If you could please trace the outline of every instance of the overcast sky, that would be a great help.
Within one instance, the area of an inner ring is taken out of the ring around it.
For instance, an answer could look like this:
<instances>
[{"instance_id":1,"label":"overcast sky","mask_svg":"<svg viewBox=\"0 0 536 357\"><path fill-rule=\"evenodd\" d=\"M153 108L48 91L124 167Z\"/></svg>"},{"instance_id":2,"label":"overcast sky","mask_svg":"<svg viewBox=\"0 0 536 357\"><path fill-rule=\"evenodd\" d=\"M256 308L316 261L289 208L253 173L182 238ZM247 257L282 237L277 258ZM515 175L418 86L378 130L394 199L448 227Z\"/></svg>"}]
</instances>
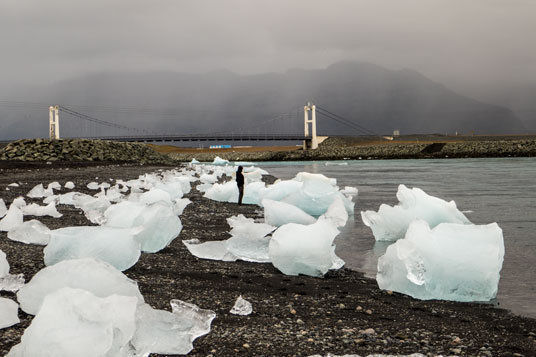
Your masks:
<instances>
[{"instance_id":1,"label":"overcast sky","mask_svg":"<svg viewBox=\"0 0 536 357\"><path fill-rule=\"evenodd\" d=\"M506 85L523 85L536 82L536 0L347 0L263 0L155 0L149 1L127 0L95 0L87 1L57 0L1 0L0 5L0 86L42 83L96 72L169 70L180 72L205 72L218 69L226 69L243 74L284 71L290 68L322 68L340 60L356 60L372 62L392 69L411 68L456 89L502 83Z\"/></svg>"}]
</instances>

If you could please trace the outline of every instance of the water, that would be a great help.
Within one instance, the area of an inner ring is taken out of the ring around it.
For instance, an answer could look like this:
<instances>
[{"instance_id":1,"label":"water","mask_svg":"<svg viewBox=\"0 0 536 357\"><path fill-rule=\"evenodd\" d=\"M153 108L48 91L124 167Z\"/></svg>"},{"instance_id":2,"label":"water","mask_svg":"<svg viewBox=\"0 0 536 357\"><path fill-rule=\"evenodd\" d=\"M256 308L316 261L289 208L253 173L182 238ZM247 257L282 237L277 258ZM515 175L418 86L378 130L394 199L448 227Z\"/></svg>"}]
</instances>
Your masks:
<instances>
[{"instance_id":1,"label":"water","mask_svg":"<svg viewBox=\"0 0 536 357\"><path fill-rule=\"evenodd\" d=\"M474 224L498 223L504 233L505 254L497 300L499 305L521 315L536 318L536 240L536 158L499 158L495 159L403 160L376 160L313 162L267 162L259 165L275 176L284 179L292 178L297 173L303 171L323 174L337 179L339 186L356 186L359 190L354 219L349 221L337 239L337 254L346 261L347 267L363 272L370 277L375 277L378 257L383 255L389 243L376 242L370 229L362 223L360 215L361 210L377 210L382 202L391 205L397 204L396 193L398 185L402 183L410 187L419 187L429 194L448 201L454 200L461 211L472 211L465 214Z\"/></svg>"}]
</instances>

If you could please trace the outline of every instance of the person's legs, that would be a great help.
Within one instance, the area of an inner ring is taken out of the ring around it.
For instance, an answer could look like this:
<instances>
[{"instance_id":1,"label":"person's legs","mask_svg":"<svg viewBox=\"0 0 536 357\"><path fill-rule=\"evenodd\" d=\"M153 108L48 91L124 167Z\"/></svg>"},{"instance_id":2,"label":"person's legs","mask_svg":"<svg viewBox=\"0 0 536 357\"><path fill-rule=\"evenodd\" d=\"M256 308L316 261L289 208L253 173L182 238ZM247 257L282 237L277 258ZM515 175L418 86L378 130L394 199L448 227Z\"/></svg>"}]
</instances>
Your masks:
<instances>
[{"instance_id":1,"label":"person's legs","mask_svg":"<svg viewBox=\"0 0 536 357\"><path fill-rule=\"evenodd\" d=\"M239 191L238 204L241 205L242 203L243 196L244 192L244 187L242 186L240 186L238 187Z\"/></svg>"}]
</instances>

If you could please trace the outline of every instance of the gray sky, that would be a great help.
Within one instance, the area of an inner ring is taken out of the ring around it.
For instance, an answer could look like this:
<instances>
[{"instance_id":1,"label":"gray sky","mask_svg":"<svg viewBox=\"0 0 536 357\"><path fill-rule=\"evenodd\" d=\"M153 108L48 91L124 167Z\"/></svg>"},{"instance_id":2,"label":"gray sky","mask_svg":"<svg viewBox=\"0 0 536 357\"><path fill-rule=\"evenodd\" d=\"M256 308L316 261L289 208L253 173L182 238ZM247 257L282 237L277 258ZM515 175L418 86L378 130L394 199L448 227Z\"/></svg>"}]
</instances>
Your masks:
<instances>
[{"instance_id":1,"label":"gray sky","mask_svg":"<svg viewBox=\"0 0 536 357\"><path fill-rule=\"evenodd\" d=\"M323 0L231 0L151 0L99 0L83 1L61 0L2 0L0 4L0 86L12 85L41 84L94 72L170 70L180 72L204 72L222 68L244 74L282 71L292 68L321 68L341 60L369 61L393 69L412 68L457 90L483 88L500 83L510 86L536 83L536 46L533 41L536 30L536 0Z\"/></svg>"}]
</instances>

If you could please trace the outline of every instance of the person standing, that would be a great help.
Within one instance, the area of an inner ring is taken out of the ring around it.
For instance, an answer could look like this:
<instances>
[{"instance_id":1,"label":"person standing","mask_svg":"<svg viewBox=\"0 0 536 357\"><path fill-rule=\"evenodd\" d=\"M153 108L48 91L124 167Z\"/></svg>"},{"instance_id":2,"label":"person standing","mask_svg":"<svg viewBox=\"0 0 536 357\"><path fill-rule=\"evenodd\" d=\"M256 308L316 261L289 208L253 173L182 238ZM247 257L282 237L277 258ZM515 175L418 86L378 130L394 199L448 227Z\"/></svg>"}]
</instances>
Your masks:
<instances>
[{"instance_id":1,"label":"person standing","mask_svg":"<svg viewBox=\"0 0 536 357\"><path fill-rule=\"evenodd\" d=\"M238 188L239 194L238 201L238 205L242 205L242 201L244 192L244 177L242 173L243 167L241 166L239 166L236 173L236 181Z\"/></svg>"}]
</instances>

